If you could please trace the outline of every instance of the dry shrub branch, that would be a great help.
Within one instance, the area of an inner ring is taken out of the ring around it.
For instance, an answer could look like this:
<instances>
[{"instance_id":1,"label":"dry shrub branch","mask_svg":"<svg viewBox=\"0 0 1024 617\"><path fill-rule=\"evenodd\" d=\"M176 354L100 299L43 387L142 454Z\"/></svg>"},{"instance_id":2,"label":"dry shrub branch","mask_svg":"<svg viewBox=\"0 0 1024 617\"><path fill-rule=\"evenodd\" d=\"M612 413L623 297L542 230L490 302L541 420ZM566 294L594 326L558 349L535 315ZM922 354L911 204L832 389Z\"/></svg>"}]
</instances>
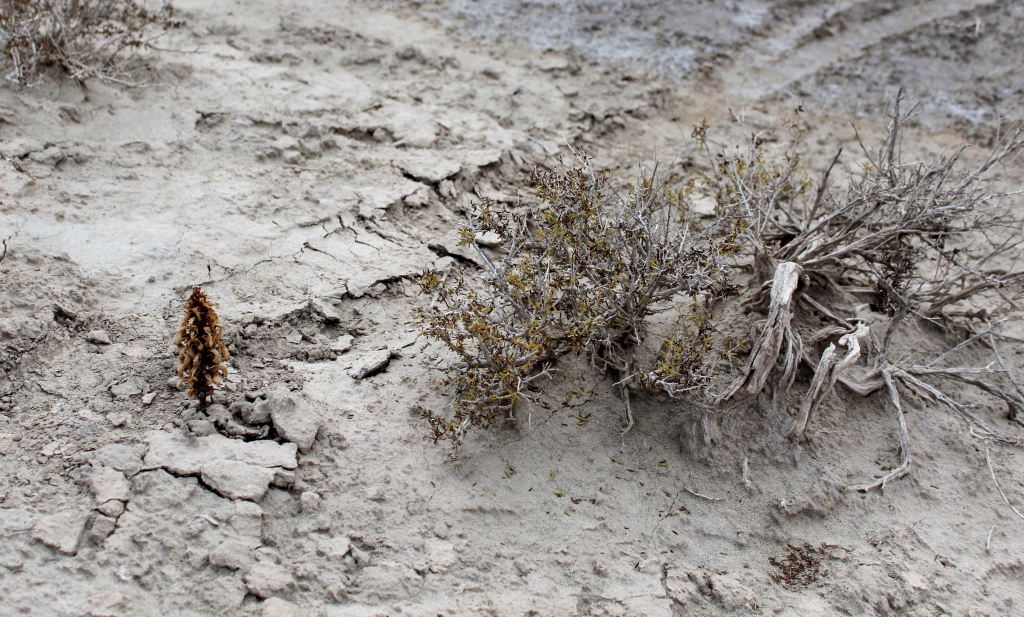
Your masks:
<instances>
[{"instance_id":1,"label":"dry shrub branch","mask_svg":"<svg viewBox=\"0 0 1024 617\"><path fill-rule=\"evenodd\" d=\"M159 10L151 12L134 0L1 0L0 5L0 40L3 46L5 78L22 86L35 84L47 67L58 66L72 78L80 82L92 78L128 85L137 85L126 62L132 55L172 25L173 9L169 0L163 3Z\"/></svg>"},{"instance_id":2,"label":"dry shrub branch","mask_svg":"<svg viewBox=\"0 0 1024 617\"><path fill-rule=\"evenodd\" d=\"M838 382L863 396L885 387L895 409L900 430L901 465L874 483L848 487L852 490L869 490L905 474L910 466L909 440L896 383L926 400L945 405L972 425L972 435L1020 446L1024 441L999 429L925 379L952 380L975 387L1007 404L1009 418L1016 421L1024 410L1024 390L999 355L994 337L1009 317L990 322L991 318L1018 313L1024 275L1019 256L1024 234L1019 204L991 188L999 169L1024 149L1024 127L1015 124L980 165L969 169L962 161L966 145L927 161L905 161L902 152L903 131L916 112L904 109L902 93L888 106L885 139L873 154L860 142L866 162L852 180L839 187L829 182L843 151L839 152L814 189L795 151L778 158L766 154L761 136L752 135L743 154L717 157L705 172L704 182L721 208L740 208L747 214L743 240L753 253L753 273L745 304L768 311L746 367L719 398L726 401L743 391L755 396L767 388L776 406L783 407L798 365L804 362L814 373L788 437L803 437L817 407ZM951 332L973 331L972 318L988 325L948 352L926 363L913 360L914 353L890 351L891 338L902 322L929 323ZM841 357L832 342L819 358L801 340L791 323L799 301L832 323L816 340L836 339L847 350ZM1001 366L942 366L957 351L976 342L989 342ZM858 316L843 316L856 303L854 294L869 295L874 309L890 316L880 342ZM869 369L854 371L863 358L866 363L874 352ZM988 305L981 309L966 309L968 301Z\"/></svg>"},{"instance_id":3,"label":"dry shrub branch","mask_svg":"<svg viewBox=\"0 0 1024 617\"><path fill-rule=\"evenodd\" d=\"M686 199L692 186L673 189L643 173L626 194L616 194L586 156L579 153L574 167L563 172L538 170L532 176L541 207L503 210L487 200L480 204L463 233L463 244L474 245L479 234L494 234L500 239L501 259L493 260L480 251L488 266L482 281L468 280L462 272L428 273L421 280L422 289L434 299L417 316L425 334L443 343L458 359L445 369L444 383L454 391L451 418L426 411L434 439L450 438L457 446L470 426L485 427L502 418L509 418L534 383L552 374L560 357L571 352L587 353L594 367L613 376L620 385L626 409L625 432L634 424L628 396L630 387L656 388L673 396L709 388L712 375L707 357L712 351L713 310L716 300L731 293L727 257L737 252L738 225L725 211L712 225L702 226L690 216ZM679 311L677 330L664 339L654 364L639 366L634 351L647 335L647 319L657 312L673 309L674 302Z\"/></svg>"}]
</instances>

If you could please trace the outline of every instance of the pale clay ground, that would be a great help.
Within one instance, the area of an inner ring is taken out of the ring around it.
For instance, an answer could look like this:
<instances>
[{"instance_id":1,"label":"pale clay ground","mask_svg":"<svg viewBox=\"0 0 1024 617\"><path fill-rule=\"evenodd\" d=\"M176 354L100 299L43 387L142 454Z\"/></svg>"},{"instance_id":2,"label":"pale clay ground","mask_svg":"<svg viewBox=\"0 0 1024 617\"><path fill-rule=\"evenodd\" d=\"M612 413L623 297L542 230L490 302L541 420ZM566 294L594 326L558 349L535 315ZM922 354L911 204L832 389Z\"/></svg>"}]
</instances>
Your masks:
<instances>
[{"instance_id":1,"label":"pale clay ground","mask_svg":"<svg viewBox=\"0 0 1024 617\"><path fill-rule=\"evenodd\" d=\"M535 164L556 165L569 143L587 148L599 164L626 178L638 163L679 160L691 126L707 117L725 146L730 105L755 128L778 126L803 99L813 168L823 167L837 147L854 145L850 120L876 139L884 94L906 84L925 104L913 147L925 154L991 133L999 114L1022 115L1024 10L1013 1L648 3L513 3L457 1L422 4L251 0L219 3L178 0L183 26L160 40L145 77L154 86L132 90L92 82L83 88L53 76L33 89L0 88L0 234L10 250L0 265L0 340L4 346L0 398L0 615L510 615L1020 615L1024 610L1024 523L1001 500L990 477L983 444L948 412L912 399L907 405L914 460L911 475L866 495L840 491L898 463L895 422L882 394L862 400L841 390L831 398L805 444L784 441L782 419L765 417L750 400L707 415L704 444L699 401L637 400L638 427L620 439L621 403L608 381L569 361L549 387L553 410L523 409L516 430L477 431L452 461L446 447L430 444L415 405L440 409L446 402L425 362L433 353L411 323L416 273L474 261L450 236L475 199L511 201ZM196 283L218 302L234 357L227 387L205 421L174 385L173 333L184 297ZM771 581L786 544L820 546L821 577L794 591ZM1010 501L1024 506L1024 457L1018 449L992 448L993 466ZM896 343L932 355L956 343L935 332L906 328ZM585 424L556 404L577 385L588 391ZM360 382L348 372L391 358L384 371ZM979 410L1011 432L1003 410L979 398ZM740 473L748 460L750 488Z\"/></svg>"}]
</instances>

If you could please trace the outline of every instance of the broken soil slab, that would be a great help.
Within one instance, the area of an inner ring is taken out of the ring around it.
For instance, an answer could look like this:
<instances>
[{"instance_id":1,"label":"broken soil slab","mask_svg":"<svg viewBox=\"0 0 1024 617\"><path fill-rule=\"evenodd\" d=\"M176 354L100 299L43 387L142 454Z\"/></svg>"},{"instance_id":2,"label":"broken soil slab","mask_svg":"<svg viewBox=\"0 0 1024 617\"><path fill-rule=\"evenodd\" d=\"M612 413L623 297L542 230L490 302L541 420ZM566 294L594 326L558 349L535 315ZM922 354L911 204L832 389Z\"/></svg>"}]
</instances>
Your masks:
<instances>
[{"instance_id":1,"label":"broken soil slab","mask_svg":"<svg viewBox=\"0 0 1024 617\"><path fill-rule=\"evenodd\" d=\"M216 461L226 460L237 461L260 467L294 469L297 465L297 446L291 443L281 444L267 440L248 442L230 439L218 434L214 434L192 439L182 432L170 433L159 430L154 430L147 433L146 440L149 444L149 450L146 455L143 468L147 470L163 468L177 475L199 475L204 465Z\"/></svg>"}]
</instances>

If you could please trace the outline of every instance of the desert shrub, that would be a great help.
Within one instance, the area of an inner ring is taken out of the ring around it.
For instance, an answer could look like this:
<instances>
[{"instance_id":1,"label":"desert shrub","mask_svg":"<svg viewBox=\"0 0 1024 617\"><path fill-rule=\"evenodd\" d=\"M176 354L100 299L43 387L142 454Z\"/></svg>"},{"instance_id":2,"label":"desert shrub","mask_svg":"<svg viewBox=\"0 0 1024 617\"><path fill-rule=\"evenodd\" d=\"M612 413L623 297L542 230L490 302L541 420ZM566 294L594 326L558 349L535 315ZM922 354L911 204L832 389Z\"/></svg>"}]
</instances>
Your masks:
<instances>
[{"instance_id":1,"label":"desert shrub","mask_svg":"<svg viewBox=\"0 0 1024 617\"><path fill-rule=\"evenodd\" d=\"M1007 404L1010 418L1024 425L1024 389L999 354L1000 326L1009 318L1018 318L1024 275L1019 254L1024 235L1019 203L994 189L1000 167L1024 149L1024 127L1013 125L979 166L969 167L962 161L966 144L929 161L905 161L902 152L903 131L916 112L902 108L902 93L887 106L885 138L873 153L860 143L865 161L850 180L836 186L828 180L843 151L838 152L815 189L795 148L780 156L768 154L763 137L752 133L744 150L714 154L698 139L708 159L701 182L720 207L745 211L742 241L752 252L754 270L744 303L766 313L745 368L719 398L727 400L743 391L755 396L768 389L778 410L783 409L798 366L805 363L815 372L787 437L801 438L819 406L837 382L864 396L885 387L900 423L901 465L877 481L849 488L865 491L902 476L910 468L909 440L897 385L950 408L972 425L972 436L1022 446L1024 439L1002 432L967 406L921 378L953 380L975 387ZM893 332L908 319L920 324L929 323L956 335L968 334L967 340L928 362L912 350L889 350ZM816 341L834 340L818 358L791 325L799 302L832 323L813 335ZM850 313L858 294L871 296L873 309L890 317L880 341L862 319ZM978 340L988 344L995 358L986 366L947 366L954 353ZM852 370L865 354L874 355L871 366L856 376ZM987 305L981 309L950 309L966 300Z\"/></svg>"},{"instance_id":2,"label":"desert shrub","mask_svg":"<svg viewBox=\"0 0 1024 617\"><path fill-rule=\"evenodd\" d=\"M558 358L572 352L587 354L595 368L616 377L626 403L626 431L632 426L628 387L653 387L674 395L708 388L712 379L707 356L712 352L713 309L717 300L731 293L728 258L738 250L737 237L740 226L724 209L711 225L702 225L687 206L693 184L671 187L654 175L642 174L624 195L611 190L607 176L594 170L590 159L581 153L572 168L562 171L536 170L532 177L541 206L502 209L486 198L476 209L462 234L462 243L472 246L481 234L497 235L501 258L495 261L480 252L487 265L482 281L470 280L462 271L429 272L420 280L423 291L433 296L430 305L417 313L424 333L445 345L458 359L445 369L444 384L453 390L452 418L425 411L435 440L446 438L458 445L470 426L485 427L502 418L508 418L535 383L555 371ZM639 366L635 350L648 334L648 317L674 307L679 311L677 330L666 337L652 366Z\"/></svg>"},{"instance_id":3,"label":"desert shrub","mask_svg":"<svg viewBox=\"0 0 1024 617\"><path fill-rule=\"evenodd\" d=\"M47 67L58 65L73 79L82 81L93 78L130 85L135 85L124 62L131 54L144 46L161 31L171 26L173 10L168 0L157 11L151 12L134 0L1 0L0 5L0 43L3 47L5 78L20 85L32 85Z\"/></svg>"}]
</instances>

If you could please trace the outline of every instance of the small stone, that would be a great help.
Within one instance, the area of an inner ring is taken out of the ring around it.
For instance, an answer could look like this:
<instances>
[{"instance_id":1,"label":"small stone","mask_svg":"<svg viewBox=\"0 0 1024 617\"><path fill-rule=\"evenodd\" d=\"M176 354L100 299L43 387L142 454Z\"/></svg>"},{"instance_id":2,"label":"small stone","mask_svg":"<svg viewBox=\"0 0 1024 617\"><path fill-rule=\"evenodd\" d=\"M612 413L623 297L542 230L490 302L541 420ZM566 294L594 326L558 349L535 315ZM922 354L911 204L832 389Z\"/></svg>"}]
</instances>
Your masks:
<instances>
[{"instance_id":1,"label":"small stone","mask_svg":"<svg viewBox=\"0 0 1024 617\"><path fill-rule=\"evenodd\" d=\"M266 400L257 400L248 410L242 410L242 418L246 423L254 425L267 424L271 422L271 412L272 404Z\"/></svg>"},{"instance_id":2,"label":"small stone","mask_svg":"<svg viewBox=\"0 0 1024 617\"><path fill-rule=\"evenodd\" d=\"M225 460L211 462L204 465L201 470L201 477L203 481L219 494L230 499L245 499L255 501L260 500L265 494L275 476L275 471L270 469L238 461Z\"/></svg>"},{"instance_id":3,"label":"small stone","mask_svg":"<svg viewBox=\"0 0 1024 617\"><path fill-rule=\"evenodd\" d=\"M318 511L320 507L321 500L321 496L315 492L309 491L304 491L300 497L300 501L302 512L306 513Z\"/></svg>"},{"instance_id":4,"label":"small stone","mask_svg":"<svg viewBox=\"0 0 1024 617\"><path fill-rule=\"evenodd\" d=\"M116 519L108 516L97 515L94 520L90 530L90 536L95 542L100 543L112 534L116 527Z\"/></svg>"},{"instance_id":5,"label":"small stone","mask_svg":"<svg viewBox=\"0 0 1024 617\"><path fill-rule=\"evenodd\" d=\"M221 404L211 404L205 410L207 417L218 426L223 426L232 420L232 414L227 408L227 407Z\"/></svg>"},{"instance_id":6,"label":"small stone","mask_svg":"<svg viewBox=\"0 0 1024 617\"><path fill-rule=\"evenodd\" d=\"M141 470L142 462L141 454L136 447L116 443L107 445L92 452L88 452L84 456L85 460L95 465L101 465L115 469L129 477L133 476Z\"/></svg>"},{"instance_id":7,"label":"small stone","mask_svg":"<svg viewBox=\"0 0 1024 617\"><path fill-rule=\"evenodd\" d=\"M273 597L264 601L262 608L263 617L303 617L304 613L298 606L280 598Z\"/></svg>"},{"instance_id":8,"label":"small stone","mask_svg":"<svg viewBox=\"0 0 1024 617\"><path fill-rule=\"evenodd\" d=\"M277 565L269 563L257 563L250 568L244 578L246 586L250 593L261 598L269 598L281 593L285 593L291 590L295 583L291 574L283 568Z\"/></svg>"},{"instance_id":9,"label":"small stone","mask_svg":"<svg viewBox=\"0 0 1024 617\"><path fill-rule=\"evenodd\" d=\"M42 456L51 457L60 449L60 443L55 441L49 443L40 450L40 453Z\"/></svg>"},{"instance_id":10,"label":"small stone","mask_svg":"<svg viewBox=\"0 0 1024 617\"><path fill-rule=\"evenodd\" d=\"M300 151L296 150L286 150L282 156L283 161L287 164L292 165L298 165L304 162L304 159Z\"/></svg>"},{"instance_id":11,"label":"small stone","mask_svg":"<svg viewBox=\"0 0 1024 617\"><path fill-rule=\"evenodd\" d=\"M215 434L216 432L216 428L213 423L205 419L199 419L188 422L189 432L192 435L196 437L203 437Z\"/></svg>"},{"instance_id":12,"label":"small stone","mask_svg":"<svg viewBox=\"0 0 1024 617\"><path fill-rule=\"evenodd\" d=\"M117 518L124 512L125 508L124 502L116 500L111 500L100 504L97 508L97 510L107 516Z\"/></svg>"},{"instance_id":13,"label":"small stone","mask_svg":"<svg viewBox=\"0 0 1024 617\"><path fill-rule=\"evenodd\" d=\"M272 485L279 488L290 488L295 484L296 476L293 471L285 470L275 470L275 476L272 482Z\"/></svg>"},{"instance_id":14,"label":"small stone","mask_svg":"<svg viewBox=\"0 0 1024 617\"><path fill-rule=\"evenodd\" d=\"M354 338L353 335L345 334L338 337L337 340L330 345L330 349L336 353L345 353L351 349Z\"/></svg>"},{"instance_id":15,"label":"small stone","mask_svg":"<svg viewBox=\"0 0 1024 617\"><path fill-rule=\"evenodd\" d=\"M183 385L180 377L170 377L167 382L167 387L171 389L179 390L183 388Z\"/></svg>"},{"instance_id":16,"label":"small stone","mask_svg":"<svg viewBox=\"0 0 1024 617\"><path fill-rule=\"evenodd\" d=\"M208 558L211 565L228 568L234 570L245 570L252 564L253 560L250 554L249 548L237 540L226 540L211 551Z\"/></svg>"},{"instance_id":17,"label":"small stone","mask_svg":"<svg viewBox=\"0 0 1024 617\"><path fill-rule=\"evenodd\" d=\"M112 342L108 334L105 330L92 330L86 334L86 341L98 345L110 345Z\"/></svg>"},{"instance_id":18,"label":"small stone","mask_svg":"<svg viewBox=\"0 0 1024 617\"><path fill-rule=\"evenodd\" d=\"M62 162L65 158L64 152L59 148L55 146L50 147L38 152L34 152L29 155L29 159L34 162L44 164L44 165L55 166Z\"/></svg>"},{"instance_id":19,"label":"small stone","mask_svg":"<svg viewBox=\"0 0 1024 617\"><path fill-rule=\"evenodd\" d=\"M302 398L283 391L279 391L271 394L263 405L269 410L274 427L283 438L296 444L300 452L307 453L312 446L322 423L322 419L313 407Z\"/></svg>"},{"instance_id":20,"label":"small stone","mask_svg":"<svg viewBox=\"0 0 1024 617\"><path fill-rule=\"evenodd\" d=\"M71 555L76 554L79 541L83 534L88 520L88 515L80 510L71 510L47 516L42 517L35 522L31 534L32 538L63 553Z\"/></svg>"},{"instance_id":21,"label":"small stone","mask_svg":"<svg viewBox=\"0 0 1024 617\"><path fill-rule=\"evenodd\" d=\"M115 427L124 427L128 422L130 417L128 413L122 412L111 412L106 415L106 419Z\"/></svg>"},{"instance_id":22,"label":"small stone","mask_svg":"<svg viewBox=\"0 0 1024 617\"><path fill-rule=\"evenodd\" d=\"M7 159L22 158L32 153L43 151L44 147L42 143L36 140L28 138L17 138L5 141L0 144L0 155Z\"/></svg>"},{"instance_id":23,"label":"small stone","mask_svg":"<svg viewBox=\"0 0 1024 617\"><path fill-rule=\"evenodd\" d=\"M135 395L141 394L143 390L139 383L133 379L117 384L111 385L110 390L111 394L118 398L128 398Z\"/></svg>"},{"instance_id":24,"label":"small stone","mask_svg":"<svg viewBox=\"0 0 1024 617\"><path fill-rule=\"evenodd\" d=\"M234 420L230 420L225 427L225 431L228 435L250 439L261 439L266 437L269 432L269 427L264 425L258 427L242 424Z\"/></svg>"},{"instance_id":25,"label":"small stone","mask_svg":"<svg viewBox=\"0 0 1024 617\"><path fill-rule=\"evenodd\" d=\"M391 359L391 352L386 349L370 353L364 358L362 362L347 372L354 379L361 380L381 372L385 370L389 364Z\"/></svg>"},{"instance_id":26,"label":"small stone","mask_svg":"<svg viewBox=\"0 0 1024 617\"><path fill-rule=\"evenodd\" d=\"M344 536L339 536L328 540L317 546L316 550L317 554L334 560L341 560L344 556L348 554L351 549L351 543L349 538Z\"/></svg>"},{"instance_id":27,"label":"small stone","mask_svg":"<svg viewBox=\"0 0 1024 617\"><path fill-rule=\"evenodd\" d=\"M87 482L98 503L102 504L111 500L115 500L123 502L128 500L130 492L130 487L123 473L114 469L102 466L92 467L87 476Z\"/></svg>"},{"instance_id":28,"label":"small stone","mask_svg":"<svg viewBox=\"0 0 1024 617\"><path fill-rule=\"evenodd\" d=\"M151 392L146 394L142 397L142 405L149 405L155 400L156 394L155 392Z\"/></svg>"},{"instance_id":29,"label":"small stone","mask_svg":"<svg viewBox=\"0 0 1024 617\"><path fill-rule=\"evenodd\" d=\"M148 431L145 436L150 448L145 457L144 470L163 468L176 475L197 475L207 463L229 460L242 462L259 467L294 469L297 465L295 443L280 444L267 440L248 442L228 438L218 434L192 438L179 432Z\"/></svg>"}]
</instances>

